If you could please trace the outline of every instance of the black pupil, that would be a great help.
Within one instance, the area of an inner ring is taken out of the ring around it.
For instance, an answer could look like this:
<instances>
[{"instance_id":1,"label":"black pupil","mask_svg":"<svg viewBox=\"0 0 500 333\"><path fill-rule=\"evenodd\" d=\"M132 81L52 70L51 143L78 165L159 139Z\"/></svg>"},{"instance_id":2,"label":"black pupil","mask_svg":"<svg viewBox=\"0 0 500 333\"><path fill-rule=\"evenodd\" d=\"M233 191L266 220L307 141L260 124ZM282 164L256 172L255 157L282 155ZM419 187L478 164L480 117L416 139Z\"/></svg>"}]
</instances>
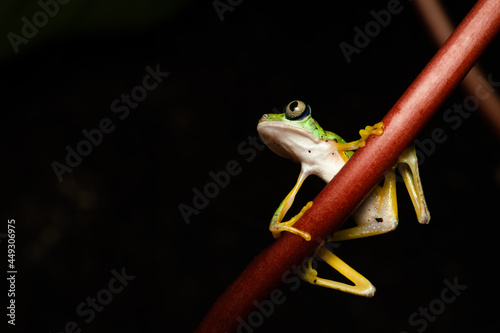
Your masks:
<instances>
[{"instance_id":1,"label":"black pupil","mask_svg":"<svg viewBox=\"0 0 500 333\"><path fill-rule=\"evenodd\" d=\"M290 110L293 112L295 112L298 105L298 102L292 102L290 105Z\"/></svg>"}]
</instances>

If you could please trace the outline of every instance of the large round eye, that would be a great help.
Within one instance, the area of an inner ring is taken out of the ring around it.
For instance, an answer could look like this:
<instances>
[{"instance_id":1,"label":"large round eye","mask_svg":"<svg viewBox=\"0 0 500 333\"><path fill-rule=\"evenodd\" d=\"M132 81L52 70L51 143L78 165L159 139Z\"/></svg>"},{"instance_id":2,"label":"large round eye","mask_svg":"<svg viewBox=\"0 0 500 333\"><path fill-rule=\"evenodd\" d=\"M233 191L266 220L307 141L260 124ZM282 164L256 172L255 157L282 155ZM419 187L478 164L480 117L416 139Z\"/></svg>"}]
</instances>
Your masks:
<instances>
[{"instance_id":1,"label":"large round eye","mask_svg":"<svg viewBox=\"0 0 500 333\"><path fill-rule=\"evenodd\" d=\"M286 119L291 120L298 120L302 119L307 116L310 115L310 108L303 102L299 100L294 100L288 104L285 111L285 115Z\"/></svg>"}]
</instances>

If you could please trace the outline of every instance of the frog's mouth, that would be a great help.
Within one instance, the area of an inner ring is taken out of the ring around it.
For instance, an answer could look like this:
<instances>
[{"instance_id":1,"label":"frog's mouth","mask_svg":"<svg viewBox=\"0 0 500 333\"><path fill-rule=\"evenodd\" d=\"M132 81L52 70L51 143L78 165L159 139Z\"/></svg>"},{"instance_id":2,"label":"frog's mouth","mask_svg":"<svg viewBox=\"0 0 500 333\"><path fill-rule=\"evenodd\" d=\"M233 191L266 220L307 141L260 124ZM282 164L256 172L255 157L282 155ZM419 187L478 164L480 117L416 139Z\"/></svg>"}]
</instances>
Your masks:
<instances>
[{"instance_id":1,"label":"frog's mouth","mask_svg":"<svg viewBox=\"0 0 500 333\"><path fill-rule=\"evenodd\" d=\"M296 162L300 162L303 154L311 153L311 148L321 140L314 137L308 130L283 121L260 121L257 127L258 132L263 142L274 152L278 155Z\"/></svg>"}]
</instances>

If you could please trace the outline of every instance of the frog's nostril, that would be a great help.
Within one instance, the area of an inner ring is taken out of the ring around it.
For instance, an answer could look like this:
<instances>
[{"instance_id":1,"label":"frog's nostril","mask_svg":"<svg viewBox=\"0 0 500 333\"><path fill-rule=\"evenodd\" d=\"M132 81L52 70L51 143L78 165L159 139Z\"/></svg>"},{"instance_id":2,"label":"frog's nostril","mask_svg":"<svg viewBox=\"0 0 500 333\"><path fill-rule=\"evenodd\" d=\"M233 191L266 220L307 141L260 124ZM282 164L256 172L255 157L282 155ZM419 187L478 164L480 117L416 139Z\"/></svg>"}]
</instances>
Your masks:
<instances>
[{"instance_id":1,"label":"frog's nostril","mask_svg":"<svg viewBox=\"0 0 500 333\"><path fill-rule=\"evenodd\" d=\"M270 117L269 116L268 114L264 114L261 118L263 120L265 120Z\"/></svg>"}]
</instances>

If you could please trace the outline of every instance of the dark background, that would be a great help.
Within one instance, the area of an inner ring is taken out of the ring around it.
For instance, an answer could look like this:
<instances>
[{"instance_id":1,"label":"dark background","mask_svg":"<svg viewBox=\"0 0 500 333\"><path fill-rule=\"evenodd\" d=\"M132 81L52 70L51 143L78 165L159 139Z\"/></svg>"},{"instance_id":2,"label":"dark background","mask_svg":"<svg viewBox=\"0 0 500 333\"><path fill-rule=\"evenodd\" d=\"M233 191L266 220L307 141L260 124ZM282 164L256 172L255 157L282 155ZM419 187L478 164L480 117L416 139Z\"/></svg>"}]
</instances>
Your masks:
<instances>
[{"instance_id":1,"label":"dark background","mask_svg":"<svg viewBox=\"0 0 500 333\"><path fill-rule=\"evenodd\" d=\"M343 41L353 45L354 26L362 27L372 19L369 11L385 9L389 1L324 2L244 1L219 19L211 0L202 3L191 1L74 1L60 6L59 11L16 55L6 36L0 45L1 143L1 233L7 232L7 219L16 219L17 310L16 327L7 326L8 332L62 332L67 322L75 321L84 332L192 332L216 299L256 255L273 241L267 225L276 208L294 184L300 167L264 149L251 158L237 148L256 133L257 119L299 97L312 106L314 118L325 128L351 140L357 139L359 128L379 122L437 50L408 1L401 1L403 9L348 65L338 45ZM432 218L430 225L419 225L404 186L398 183L400 225L394 233L342 243L336 253L378 287L375 298L367 299L302 283L296 291L283 285L286 299L255 332L299 331L326 332L417 332L407 318L441 297L445 279L468 287L427 326L426 332L493 331L497 326L494 311L496 237L497 211L500 195L500 158L497 138L477 112L455 129L443 119L443 113L455 103L462 103L466 95L456 91L419 136L420 141L430 137L433 130L440 127L448 137L421 160L421 175ZM54 160L64 164L67 144L74 148L84 137L81 131L95 129L103 118L111 119L116 128L59 183L51 165ZM242 170L187 224L177 207L182 203L192 206L194 188L201 190L211 181L210 172L221 172L232 159L238 162ZM111 109L111 102L141 83L148 67L157 67L171 74L122 120ZM113 271L124 269L135 278L88 324L76 312L78 305L108 286ZM3 1L0 33L21 32L23 15L29 18L41 8L33 1ZM484 71L500 82L498 37L480 60ZM460 21L476 1L469 0L443 2L455 23ZM310 178L301 192L296 206L313 198L323 185L320 180ZM0 245L3 277L7 258L5 242ZM4 310L7 305L6 284L1 303ZM328 275L328 267L323 267L319 274Z\"/></svg>"}]
</instances>

